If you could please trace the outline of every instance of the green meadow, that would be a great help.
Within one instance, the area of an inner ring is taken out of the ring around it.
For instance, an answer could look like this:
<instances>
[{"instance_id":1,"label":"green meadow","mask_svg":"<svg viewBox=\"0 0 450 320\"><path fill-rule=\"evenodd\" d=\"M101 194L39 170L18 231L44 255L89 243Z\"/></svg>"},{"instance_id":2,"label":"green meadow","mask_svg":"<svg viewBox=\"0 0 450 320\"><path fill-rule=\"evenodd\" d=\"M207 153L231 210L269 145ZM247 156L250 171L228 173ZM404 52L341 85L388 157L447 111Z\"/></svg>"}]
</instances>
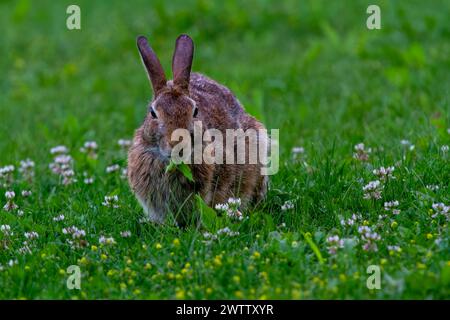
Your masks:
<instances>
[{"instance_id":1,"label":"green meadow","mask_svg":"<svg viewBox=\"0 0 450 320\"><path fill-rule=\"evenodd\" d=\"M0 299L449 299L450 293L449 205L450 85L450 3L446 1L209 1L75 1L81 9L81 30L66 29L68 1L4 1L0 1L0 210ZM270 177L268 196L261 204L244 212L241 222L222 217L207 207L210 219L220 219L221 231L209 222L181 229L169 221L161 226L148 221L124 178L127 162L127 142L144 119L152 92L136 48L136 36L145 34L169 75L175 38L182 33L190 34L195 43L193 71L205 74L230 88L249 112L263 122L268 129L279 129L280 172ZM368 4L378 4L381 9L381 30L369 30L366 26ZM70 290L67 286L69 265L79 266L81 288Z\"/></svg>"}]
</instances>

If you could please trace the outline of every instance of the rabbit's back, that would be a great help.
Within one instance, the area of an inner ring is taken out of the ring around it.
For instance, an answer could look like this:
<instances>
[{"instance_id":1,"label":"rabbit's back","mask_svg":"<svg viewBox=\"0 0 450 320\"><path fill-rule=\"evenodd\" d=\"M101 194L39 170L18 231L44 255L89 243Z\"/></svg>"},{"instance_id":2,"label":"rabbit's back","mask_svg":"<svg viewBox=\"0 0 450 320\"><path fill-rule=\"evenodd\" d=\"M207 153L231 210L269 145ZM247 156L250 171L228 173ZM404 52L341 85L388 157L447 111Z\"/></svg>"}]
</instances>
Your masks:
<instances>
[{"instance_id":1,"label":"rabbit's back","mask_svg":"<svg viewBox=\"0 0 450 320\"><path fill-rule=\"evenodd\" d=\"M231 91L231 90L208 77L199 73L191 73L189 88L191 98L195 101L202 115L201 120L205 122L207 128L213 128L221 130L242 128L243 130L250 128L259 129L263 127L256 119L247 114L239 101Z\"/></svg>"}]
</instances>

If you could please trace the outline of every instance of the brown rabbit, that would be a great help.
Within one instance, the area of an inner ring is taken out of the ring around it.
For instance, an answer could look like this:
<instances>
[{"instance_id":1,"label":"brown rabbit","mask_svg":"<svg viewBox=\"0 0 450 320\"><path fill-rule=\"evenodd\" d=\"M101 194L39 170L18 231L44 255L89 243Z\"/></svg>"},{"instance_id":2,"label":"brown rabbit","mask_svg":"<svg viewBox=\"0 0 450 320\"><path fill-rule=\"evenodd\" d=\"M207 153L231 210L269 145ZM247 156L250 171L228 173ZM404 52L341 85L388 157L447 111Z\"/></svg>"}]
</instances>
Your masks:
<instances>
[{"instance_id":1,"label":"brown rabbit","mask_svg":"<svg viewBox=\"0 0 450 320\"><path fill-rule=\"evenodd\" d=\"M193 40L188 35L180 35L177 39L172 61L173 81L167 81L163 68L155 53L149 46L146 38L142 36L137 38L137 44L140 54L153 88L153 99L149 105L146 117L141 127L136 130L133 142L128 154L128 177L130 185L138 200L152 221L163 222L168 214L173 214L178 224L185 225L191 217L195 204L194 194L200 195L208 205L213 206L219 203L225 203L230 197L241 198L241 210L251 203L256 203L263 199L267 190L267 176L261 175L261 164L250 164L247 156L244 164L189 164L194 182L190 181L178 171L166 173L166 168L170 161L171 151L178 141L171 141L172 132L182 127L192 133L194 121L201 121L203 130L214 128L222 131L225 138L225 129L264 129L263 125L244 111L240 103L229 89L201 74L191 72L194 48ZM258 135L258 140L267 139L267 136ZM248 138L245 142L248 148Z\"/></svg>"}]
</instances>

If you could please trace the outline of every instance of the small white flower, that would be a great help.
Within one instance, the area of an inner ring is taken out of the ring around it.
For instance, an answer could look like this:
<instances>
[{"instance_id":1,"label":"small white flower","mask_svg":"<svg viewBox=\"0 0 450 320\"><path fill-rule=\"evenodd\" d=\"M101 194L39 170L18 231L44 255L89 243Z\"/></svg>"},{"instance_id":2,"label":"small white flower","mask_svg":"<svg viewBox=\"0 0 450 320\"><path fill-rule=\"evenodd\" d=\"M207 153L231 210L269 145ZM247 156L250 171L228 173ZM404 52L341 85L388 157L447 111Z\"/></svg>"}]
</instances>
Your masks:
<instances>
[{"instance_id":1,"label":"small white flower","mask_svg":"<svg viewBox=\"0 0 450 320\"><path fill-rule=\"evenodd\" d=\"M386 168L382 166L378 169L374 169L373 172L373 174L377 176L382 180L384 181L388 179L389 178L394 178L393 175L395 168L394 166L386 167Z\"/></svg>"},{"instance_id":2,"label":"small white flower","mask_svg":"<svg viewBox=\"0 0 450 320\"><path fill-rule=\"evenodd\" d=\"M62 221L66 218L65 217L63 214L61 214L55 217L53 217L53 221L57 222Z\"/></svg>"},{"instance_id":3,"label":"small white flower","mask_svg":"<svg viewBox=\"0 0 450 320\"><path fill-rule=\"evenodd\" d=\"M305 149L302 147L293 147L292 149L292 153L297 154L301 154L305 152Z\"/></svg>"},{"instance_id":4,"label":"small white flower","mask_svg":"<svg viewBox=\"0 0 450 320\"><path fill-rule=\"evenodd\" d=\"M399 204L399 202L395 200L396 201L385 202L384 205L384 210L389 211L393 211L391 212L395 215L398 215L400 212L399 208L398 210L397 208Z\"/></svg>"},{"instance_id":5,"label":"small white flower","mask_svg":"<svg viewBox=\"0 0 450 320\"><path fill-rule=\"evenodd\" d=\"M294 203L290 200L286 201L281 207L281 210L284 211L285 211L289 210L294 209Z\"/></svg>"},{"instance_id":6,"label":"small white flower","mask_svg":"<svg viewBox=\"0 0 450 320\"><path fill-rule=\"evenodd\" d=\"M106 172L109 173L111 173L119 170L120 168L121 167L117 164L113 164L115 165L108 166L106 169Z\"/></svg>"},{"instance_id":7,"label":"small white flower","mask_svg":"<svg viewBox=\"0 0 450 320\"><path fill-rule=\"evenodd\" d=\"M119 204L118 203L119 199L117 195L112 195L114 196L105 196L104 198L104 202L103 200L102 205L106 207L119 208Z\"/></svg>"},{"instance_id":8,"label":"small white flower","mask_svg":"<svg viewBox=\"0 0 450 320\"><path fill-rule=\"evenodd\" d=\"M447 153L449 150L449 146L448 145L444 145L441 147L441 151L444 153Z\"/></svg>"},{"instance_id":9,"label":"small white flower","mask_svg":"<svg viewBox=\"0 0 450 320\"><path fill-rule=\"evenodd\" d=\"M129 230L120 232L121 237L126 238L131 237L131 231L127 231Z\"/></svg>"},{"instance_id":10,"label":"small white flower","mask_svg":"<svg viewBox=\"0 0 450 320\"><path fill-rule=\"evenodd\" d=\"M99 239L99 243L102 244L112 245L116 243L113 237L109 237L101 236Z\"/></svg>"},{"instance_id":11,"label":"small white flower","mask_svg":"<svg viewBox=\"0 0 450 320\"><path fill-rule=\"evenodd\" d=\"M122 148L129 148L127 147L131 146L131 140L121 139L119 139L117 143L118 143L118 145Z\"/></svg>"},{"instance_id":12,"label":"small white flower","mask_svg":"<svg viewBox=\"0 0 450 320\"><path fill-rule=\"evenodd\" d=\"M30 190L23 190L21 193L23 197L28 197L32 195L32 191Z\"/></svg>"},{"instance_id":13,"label":"small white flower","mask_svg":"<svg viewBox=\"0 0 450 320\"><path fill-rule=\"evenodd\" d=\"M27 239L31 240L39 238L39 234L36 232L33 231L29 232L25 232L24 235Z\"/></svg>"},{"instance_id":14,"label":"small white flower","mask_svg":"<svg viewBox=\"0 0 450 320\"><path fill-rule=\"evenodd\" d=\"M374 181L371 181L366 185L363 187L364 195L364 199L381 199L381 195L383 187L378 179Z\"/></svg>"},{"instance_id":15,"label":"small white flower","mask_svg":"<svg viewBox=\"0 0 450 320\"><path fill-rule=\"evenodd\" d=\"M61 146L57 146L53 148L51 148L50 153L53 154L63 154L68 153L69 150L68 149L66 146L60 145Z\"/></svg>"},{"instance_id":16,"label":"small white flower","mask_svg":"<svg viewBox=\"0 0 450 320\"><path fill-rule=\"evenodd\" d=\"M6 199L11 200L15 198L15 192L13 191L6 191L5 194Z\"/></svg>"}]
</instances>

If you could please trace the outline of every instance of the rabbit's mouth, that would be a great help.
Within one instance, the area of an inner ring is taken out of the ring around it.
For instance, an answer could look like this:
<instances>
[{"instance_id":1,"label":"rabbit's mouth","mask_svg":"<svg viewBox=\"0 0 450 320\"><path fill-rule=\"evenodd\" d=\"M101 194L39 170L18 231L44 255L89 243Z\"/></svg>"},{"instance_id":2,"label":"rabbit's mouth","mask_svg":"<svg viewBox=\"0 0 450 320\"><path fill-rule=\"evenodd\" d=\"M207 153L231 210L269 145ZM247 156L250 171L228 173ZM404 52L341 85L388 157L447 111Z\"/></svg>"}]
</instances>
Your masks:
<instances>
[{"instance_id":1,"label":"rabbit's mouth","mask_svg":"<svg viewBox=\"0 0 450 320\"><path fill-rule=\"evenodd\" d=\"M169 151L169 153L157 147L150 147L146 149L146 152L150 154L154 157L163 162L169 162L171 158L171 154Z\"/></svg>"}]
</instances>

